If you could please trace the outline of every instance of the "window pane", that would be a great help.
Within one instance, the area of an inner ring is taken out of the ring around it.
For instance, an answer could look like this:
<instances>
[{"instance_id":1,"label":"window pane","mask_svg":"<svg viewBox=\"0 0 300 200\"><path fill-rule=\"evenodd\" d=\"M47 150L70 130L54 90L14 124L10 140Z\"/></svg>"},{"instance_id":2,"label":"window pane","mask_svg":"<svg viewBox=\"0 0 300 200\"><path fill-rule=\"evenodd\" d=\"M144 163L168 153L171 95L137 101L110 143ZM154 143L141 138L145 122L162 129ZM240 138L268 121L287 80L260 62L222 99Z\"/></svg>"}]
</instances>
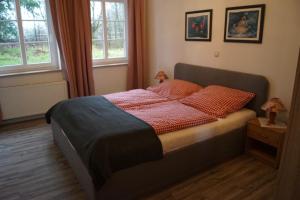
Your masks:
<instances>
[{"instance_id":1,"label":"window pane","mask_svg":"<svg viewBox=\"0 0 300 200\"><path fill-rule=\"evenodd\" d=\"M101 1L97 0L99 1L95 0L92 0L90 4L91 10L91 15L92 21L97 20L103 20L103 13Z\"/></svg>"},{"instance_id":2,"label":"window pane","mask_svg":"<svg viewBox=\"0 0 300 200\"><path fill-rule=\"evenodd\" d=\"M99 39L103 40L103 22L101 21L92 21L92 35L93 39Z\"/></svg>"},{"instance_id":3,"label":"window pane","mask_svg":"<svg viewBox=\"0 0 300 200\"><path fill-rule=\"evenodd\" d=\"M93 40L93 47L92 49L93 59L104 59L104 49L103 40Z\"/></svg>"},{"instance_id":4,"label":"window pane","mask_svg":"<svg viewBox=\"0 0 300 200\"><path fill-rule=\"evenodd\" d=\"M46 42L41 42L39 43L29 43L25 44L27 59L28 64L46 63L50 63L51 59L50 57L49 44Z\"/></svg>"},{"instance_id":5,"label":"window pane","mask_svg":"<svg viewBox=\"0 0 300 200\"><path fill-rule=\"evenodd\" d=\"M91 9L91 16L92 36L92 40L93 38L92 46L93 44L92 49L93 59L104 59L104 44L103 40L104 40L103 21L103 15L102 4L100 0L92 0L90 5Z\"/></svg>"},{"instance_id":6,"label":"window pane","mask_svg":"<svg viewBox=\"0 0 300 200\"><path fill-rule=\"evenodd\" d=\"M21 54L20 45L18 44L0 44L0 68L4 66L11 65L18 65L22 64Z\"/></svg>"},{"instance_id":7,"label":"window pane","mask_svg":"<svg viewBox=\"0 0 300 200\"><path fill-rule=\"evenodd\" d=\"M36 41L48 41L48 30L47 23L43 21L23 21L24 37L24 38L26 42L31 41L29 42Z\"/></svg>"},{"instance_id":8,"label":"window pane","mask_svg":"<svg viewBox=\"0 0 300 200\"><path fill-rule=\"evenodd\" d=\"M15 43L19 41L18 31L17 22L15 21L0 21L0 43Z\"/></svg>"},{"instance_id":9,"label":"window pane","mask_svg":"<svg viewBox=\"0 0 300 200\"><path fill-rule=\"evenodd\" d=\"M45 0L20 0L22 20L46 20L46 11Z\"/></svg>"},{"instance_id":10,"label":"window pane","mask_svg":"<svg viewBox=\"0 0 300 200\"><path fill-rule=\"evenodd\" d=\"M106 2L105 6L106 10L106 19L109 21L125 21L125 14L124 3L120 2Z\"/></svg>"},{"instance_id":11,"label":"window pane","mask_svg":"<svg viewBox=\"0 0 300 200\"><path fill-rule=\"evenodd\" d=\"M108 57L111 58L121 58L127 56L125 55L124 40L109 40L108 43Z\"/></svg>"},{"instance_id":12,"label":"window pane","mask_svg":"<svg viewBox=\"0 0 300 200\"><path fill-rule=\"evenodd\" d=\"M105 6L106 6L107 31L108 45L108 58L122 58L126 56L124 41L125 41L125 12L124 3L120 2L106 2Z\"/></svg>"},{"instance_id":13,"label":"window pane","mask_svg":"<svg viewBox=\"0 0 300 200\"><path fill-rule=\"evenodd\" d=\"M125 23L123 22L107 22L108 39L113 39L111 40L120 39L124 39L125 37Z\"/></svg>"},{"instance_id":14,"label":"window pane","mask_svg":"<svg viewBox=\"0 0 300 200\"><path fill-rule=\"evenodd\" d=\"M0 0L0 20L16 20L16 16L15 1L13 0Z\"/></svg>"},{"instance_id":15,"label":"window pane","mask_svg":"<svg viewBox=\"0 0 300 200\"><path fill-rule=\"evenodd\" d=\"M96 59L122 58L126 57L126 51L125 47L126 41L126 22L125 3L121 1L117 2L118 1L108 1L110 0L105 1L105 16L103 16L102 5L103 1L99 0L91 0L91 18L93 41L93 58ZM106 20L106 24L103 23L104 19ZM107 56L105 53L107 50ZM103 40L106 39L107 41Z\"/></svg>"}]
</instances>

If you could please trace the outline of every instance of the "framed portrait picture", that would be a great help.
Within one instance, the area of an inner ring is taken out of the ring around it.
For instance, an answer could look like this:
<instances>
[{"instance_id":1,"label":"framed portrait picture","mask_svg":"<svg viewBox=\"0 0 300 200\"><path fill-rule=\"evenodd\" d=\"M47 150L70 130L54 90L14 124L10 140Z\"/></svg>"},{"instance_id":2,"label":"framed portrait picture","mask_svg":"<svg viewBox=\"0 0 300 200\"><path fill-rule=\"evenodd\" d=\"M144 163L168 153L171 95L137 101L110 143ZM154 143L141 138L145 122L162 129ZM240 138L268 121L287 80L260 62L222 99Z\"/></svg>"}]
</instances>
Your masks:
<instances>
[{"instance_id":1,"label":"framed portrait picture","mask_svg":"<svg viewBox=\"0 0 300 200\"><path fill-rule=\"evenodd\" d=\"M186 12L185 19L185 40L188 41L211 41L212 29L212 15L213 11L211 9L209 10L204 10L198 11Z\"/></svg>"},{"instance_id":2,"label":"framed portrait picture","mask_svg":"<svg viewBox=\"0 0 300 200\"><path fill-rule=\"evenodd\" d=\"M265 4L261 4L259 5L255 5L239 7L234 7L226 8L225 26L224 41L227 42L255 43L262 43L263 35L264 24L265 8Z\"/></svg>"}]
</instances>

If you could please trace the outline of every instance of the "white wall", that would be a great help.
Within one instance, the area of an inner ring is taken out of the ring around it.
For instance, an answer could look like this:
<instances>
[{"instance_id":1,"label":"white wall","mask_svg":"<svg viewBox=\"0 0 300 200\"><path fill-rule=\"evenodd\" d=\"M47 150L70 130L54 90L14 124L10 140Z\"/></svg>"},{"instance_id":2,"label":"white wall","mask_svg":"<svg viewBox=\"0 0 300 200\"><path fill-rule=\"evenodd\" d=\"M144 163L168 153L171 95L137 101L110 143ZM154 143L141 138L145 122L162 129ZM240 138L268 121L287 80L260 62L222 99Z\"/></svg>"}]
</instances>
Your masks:
<instances>
[{"instance_id":1,"label":"white wall","mask_svg":"<svg viewBox=\"0 0 300 200\"><path fill-rule=\"evenodd\" d=\"M66 85L63 78L62 72L58 71L59 72L53 72L30 74L4 77L0 77L0 101L4 120L35 115L42 114L55 103L68 97ZM94 68L94 75L96 95L98 95L126 90L126 80L127 66L114 66L112 67L102 67Z\"/></svg>"},{"instance_id":2,"label":"white wall","mask_svg":"<svg viewBox=\"0 0 300 200\"><path fill-rule=\"evenodd\" d=\"M151 78L160 69L166 70L172 76L174 66L177 62L181 62L232 70L256 74L260 74L268 78L271 84L270 96L276 96L282 98L286 106L290 107L292 92L296 69L298 52L300 45L300 0L244 0L242 1L232 0L149 0L147 5L148 21L149 66L151 67ZM250 44L228 43L223 42L225 15L225 8L227 7L257 4L266 3L266 15L265 20L263 44ZM203 9L213 9L213 27L212 42L185 42L185 11L202 10ZM220 52L220 58L213 57L216 51Z\"/></svg>"},{"instance_id":3,"label":"white wall","mask_svg":"<svg viewBox=\"0 0 300 200\"><path fill-rule=\"evenodd\" d=\"M95 87L96 95L108 94L109 93L124 91L126 90L127 80L127 66L116 66L114 67L110 66L108 67L104 67L96 68L94 71L94 75Z\"/></svg>"}]
</instances>

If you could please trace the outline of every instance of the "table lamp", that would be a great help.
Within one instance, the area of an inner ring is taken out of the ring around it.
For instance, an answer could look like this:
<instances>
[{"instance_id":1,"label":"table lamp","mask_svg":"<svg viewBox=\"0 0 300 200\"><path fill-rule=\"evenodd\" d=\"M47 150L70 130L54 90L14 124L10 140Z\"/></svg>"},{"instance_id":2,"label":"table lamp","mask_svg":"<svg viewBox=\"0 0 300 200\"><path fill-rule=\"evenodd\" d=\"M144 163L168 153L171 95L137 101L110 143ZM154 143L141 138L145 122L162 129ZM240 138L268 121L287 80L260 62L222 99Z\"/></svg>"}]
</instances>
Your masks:
<instances>
[{"instance_id":1,"label":"table lamp","mask_svg":"<svg viewBox=\"0 0 300 200\"><path fill-rule=\"evenodd\" d=\"M276 119L277 113L286 111L286 109L282 102L279 98L272 98L264 104L261 108L263 110L267 112L268 114L268 125L272 125L276 124Z\"/></svg>"},{"instance_id":2,"label":"table lamp","mask_svg":"<svg viewBox=\"0 0 300 200\"><path fill-rule=\"evenodd\" d=\"M156 74L155 79L160 81L159 82L159 83L163 83L164 81L164 80L168 79L168 77L164 71L160 71Z\"/></svg>"}]
</instances>

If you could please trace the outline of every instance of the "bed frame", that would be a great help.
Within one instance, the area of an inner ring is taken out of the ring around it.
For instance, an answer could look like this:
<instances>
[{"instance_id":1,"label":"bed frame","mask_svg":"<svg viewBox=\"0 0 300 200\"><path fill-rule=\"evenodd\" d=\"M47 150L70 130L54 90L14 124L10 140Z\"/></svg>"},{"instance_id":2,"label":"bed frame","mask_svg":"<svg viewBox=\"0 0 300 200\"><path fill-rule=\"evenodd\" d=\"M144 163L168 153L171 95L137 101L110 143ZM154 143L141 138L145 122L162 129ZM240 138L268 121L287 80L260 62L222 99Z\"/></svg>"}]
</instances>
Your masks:
<instances>
[{"instance_id":1,"label":"bed frame","mask_svg":"<svg viewBox=\"0 0 300 200\"><path fill-rule=\"evenodd\" d=\"M91 177L87 169L74 148L58 124L52 118L52 125L54 140L57 145L61 150L73 169L83 189L91 200L97 199L101 199L105 200L110 199L135 199L142 196L161 189L205 170L215 165L238 156L244 152L245 134L245 127L238 129L232 131L178 150L165 155L163 159L156 161L144 163L133 167L116 172L112 176L104 185L101 189L97 189L94 185ZM174 75L175 79L187 80L205 86L212 84L217 84L256 93L256 97L246 106L250 109L254 110L260 116L263 114L260 108L263 103L267 100L268 92L268 81L262 76L211 68L178 63L175 67Z\"/></svg>"}]
</instances>

